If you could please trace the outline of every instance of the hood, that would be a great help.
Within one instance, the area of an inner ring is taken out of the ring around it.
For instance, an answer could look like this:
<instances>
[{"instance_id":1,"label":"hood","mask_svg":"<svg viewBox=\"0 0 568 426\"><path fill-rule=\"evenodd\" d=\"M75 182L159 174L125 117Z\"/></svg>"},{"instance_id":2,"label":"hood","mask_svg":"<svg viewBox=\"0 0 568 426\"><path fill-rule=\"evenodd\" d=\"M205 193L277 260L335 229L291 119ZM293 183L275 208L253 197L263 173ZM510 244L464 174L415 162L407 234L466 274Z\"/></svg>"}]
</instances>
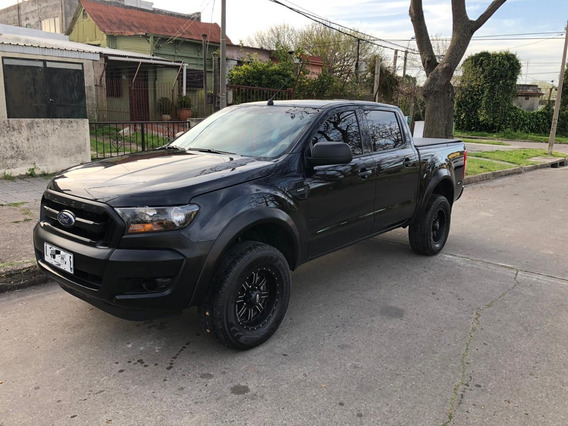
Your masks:
<instances>
[{"instance_id":1,"label":"hood","mask_svg":"<svg viewBox=\"0 0 568 426\"><path fill-rule=\"evenodd\" d=\"M260 178L269 175L274 167L274 162L257 160L253 158L233 155L202 153L171 150L157 150L107 159L71 168L54 177L49 185L49 189L80 197L110 204L115 207L138 206L178 205L187 203L194 197L210 191Z\"/></svg>"}]
</instances>

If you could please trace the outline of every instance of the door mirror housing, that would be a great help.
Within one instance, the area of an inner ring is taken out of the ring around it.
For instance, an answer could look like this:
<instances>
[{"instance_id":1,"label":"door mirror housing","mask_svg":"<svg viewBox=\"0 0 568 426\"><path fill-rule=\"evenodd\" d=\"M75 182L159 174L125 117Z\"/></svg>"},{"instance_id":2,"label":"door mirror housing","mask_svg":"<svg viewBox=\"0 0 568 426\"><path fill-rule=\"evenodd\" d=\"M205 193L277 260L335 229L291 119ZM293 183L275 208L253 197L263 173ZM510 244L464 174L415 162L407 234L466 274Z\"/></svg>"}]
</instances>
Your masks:
<instances>
[{"instance_id":1,"label":"door mirror housing","mask_svg":"<svg viewBox=\"0 0 568 426\"><path fill-rule=\"evenodd\" d=\"M342 142L319 142L312 147L311 157L307 157L308 164L313 167L323 165L346 164L350 163L352 159L351 147L347 144Z\"/></svg>"}]
</instances>

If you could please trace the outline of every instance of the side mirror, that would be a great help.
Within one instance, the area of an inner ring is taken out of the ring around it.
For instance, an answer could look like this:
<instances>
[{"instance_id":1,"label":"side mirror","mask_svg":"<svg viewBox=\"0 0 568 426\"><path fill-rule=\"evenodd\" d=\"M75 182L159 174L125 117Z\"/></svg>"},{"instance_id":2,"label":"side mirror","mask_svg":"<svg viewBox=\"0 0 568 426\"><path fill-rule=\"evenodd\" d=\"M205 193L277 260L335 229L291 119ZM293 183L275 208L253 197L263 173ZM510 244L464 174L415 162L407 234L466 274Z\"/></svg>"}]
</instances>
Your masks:
<instances>
[{"instance_id":1,"label":"side mirror","mask_svg":"<svg viewBox=\"0 0 568 426\"><path fill-rule=\"evenodd\" d=\"M350 147L348 144L341 142L319 142L312 147L312 154L307 159L308 164L313 167L323 165L344 164L349 164L352 160L352 155Z\"/></svg>"}]
</instances>

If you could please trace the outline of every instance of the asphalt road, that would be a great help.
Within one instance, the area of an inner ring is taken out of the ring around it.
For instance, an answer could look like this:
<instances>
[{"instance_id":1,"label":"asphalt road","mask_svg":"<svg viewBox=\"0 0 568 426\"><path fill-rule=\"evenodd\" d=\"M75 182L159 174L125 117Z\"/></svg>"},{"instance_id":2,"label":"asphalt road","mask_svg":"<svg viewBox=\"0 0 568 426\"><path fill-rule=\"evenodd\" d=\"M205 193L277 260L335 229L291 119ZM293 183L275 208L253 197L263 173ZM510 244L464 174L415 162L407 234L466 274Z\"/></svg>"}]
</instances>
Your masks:
<instances>
[{"instance_id":1,"label":"asphalt road","mask_svg":"<svg viewBox=\"0 0 568 426\"><path fill-rule=\"evenodd\" d=\"M0 425L41 424L215 424L264 425L269 424L316 425L343 424L466 425L559 425L568 423L568 356L565 349L568 338L568 263L566 259L568 196L568 168L540 170L469 187L454 208L451 237L443 253L431 259L412 254L403 230L375 238L307 264L294 273L289 312L276 336L260 347L247 352L230 351L200 333L194 309L175 319L141 323L127 322L108 315L63 292L55 283L0 296Z\"/></svg>"}]
</instances>

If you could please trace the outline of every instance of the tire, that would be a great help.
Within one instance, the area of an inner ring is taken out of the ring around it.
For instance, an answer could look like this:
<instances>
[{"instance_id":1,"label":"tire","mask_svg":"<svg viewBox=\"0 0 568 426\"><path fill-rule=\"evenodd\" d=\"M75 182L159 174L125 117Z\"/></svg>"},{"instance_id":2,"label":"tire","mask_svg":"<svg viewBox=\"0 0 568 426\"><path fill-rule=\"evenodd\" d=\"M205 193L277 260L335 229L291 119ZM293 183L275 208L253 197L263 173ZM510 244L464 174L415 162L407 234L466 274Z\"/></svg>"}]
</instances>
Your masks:
<instances>
[{"instance_id":1,"label":"tire","mask_svg":"<svg viewBox=\"0 0 568 426\"><path fill-rule=\"evenodd\" d=\"M258 346L267 340L275 333L284 317L288 306L290 291L290 274L287 261L279 251L267 244L251 241L237 243L225 256L217 273L212 293L200 307L200 321L206 333L215 335L218 340L227 347L244 350Z\"/></svg>"},{"instance_id":2,"label":"tire","mask_svg":"<svg viewBox=\"0 0 568 426\"><path fill-rule=\"evenodd\" d=\"M421 215L413 224L409 226L409 239L412 249L417 253L430 256L438 254L443 248L448 238L450 229L451 209L449 202L444 196L437 194L433 194L430 198L424 210Z\"/></svg>"}]
</instances>

